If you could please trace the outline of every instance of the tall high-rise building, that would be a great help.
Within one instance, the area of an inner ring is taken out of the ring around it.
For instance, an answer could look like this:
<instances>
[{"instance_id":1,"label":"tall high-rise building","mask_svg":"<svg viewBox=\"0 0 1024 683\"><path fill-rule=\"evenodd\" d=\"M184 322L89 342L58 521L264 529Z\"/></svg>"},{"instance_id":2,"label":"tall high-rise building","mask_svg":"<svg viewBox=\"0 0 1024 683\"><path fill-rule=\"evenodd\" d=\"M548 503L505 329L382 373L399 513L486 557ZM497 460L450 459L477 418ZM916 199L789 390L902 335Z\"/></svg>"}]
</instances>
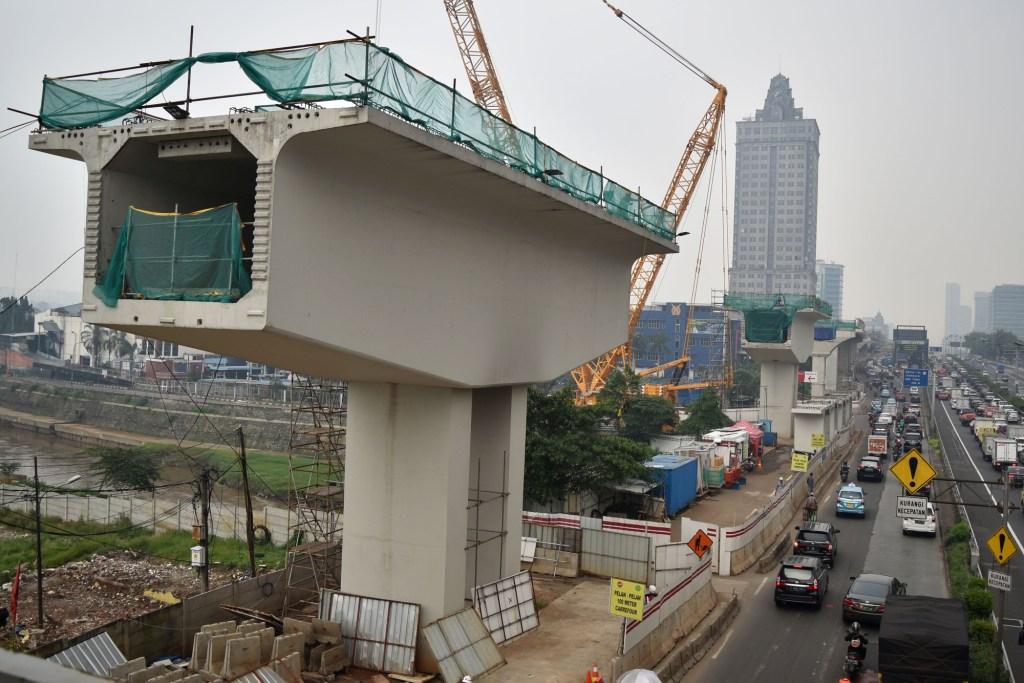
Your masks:
<instances>
[{"instance_id":1,"label":"tall high-rise building","mask_svg":"<svg viewBox=\"0 0 1024 683\"><path fill-rule=\"evenodd\" d=\"M945 336L950 337L965 334L959 328L958 321L960 314L960 310L959 312L961 292L959 283L947 283L945 286Z\"/></svg>"},{"instance_id":2,"label":"tall high-rise building","mask_svg":"<svg viewBox=\"0 0 1024 683\"><path fill-rule=\"evenodd\" d=\"M843 264L816 260L817 296L831 305L833 319L840 321L843 317L844 269Z\"/></svg>"},{"instance_id":3,"label":"tall high-rise building","mask_svg":"<svg viewBox=\"0 0 1024 683\"><path fill-rule=\"evenodd\" d=\"M1013 333L1020 339L1024 339L1024 285L1000 285L993 288L991 297L992 305L992 327L994 331L1003 330Z\"/></svg>"},{"instance_id":4,"label":"tall high-rise building","mask_svg":"<svg viewBox=\"0 0 1024 683\"><path fill-rule=\"evenodd\" d=\"M975 303L974 310L974 318L973 331L977 332L986 333L992 332L992 292L976 292L974 296Z\"/></svg>"},{"instance_id":5,"label":"tall high-rise building","mask_svg":"<svg viewBox=\"0 0 1024 683\"><path fill-rule=\"evenodd\" d=\"M758 109L754 118L737 122L734 232L732 266L730 270L730 291L769 294L781 292L812 295L816 293L816 245L819 144L820 131L815 119L804 119L802 108L796 108L788 78L780 74L772 78L763 109Z\"/></svg>"}]
</instances>

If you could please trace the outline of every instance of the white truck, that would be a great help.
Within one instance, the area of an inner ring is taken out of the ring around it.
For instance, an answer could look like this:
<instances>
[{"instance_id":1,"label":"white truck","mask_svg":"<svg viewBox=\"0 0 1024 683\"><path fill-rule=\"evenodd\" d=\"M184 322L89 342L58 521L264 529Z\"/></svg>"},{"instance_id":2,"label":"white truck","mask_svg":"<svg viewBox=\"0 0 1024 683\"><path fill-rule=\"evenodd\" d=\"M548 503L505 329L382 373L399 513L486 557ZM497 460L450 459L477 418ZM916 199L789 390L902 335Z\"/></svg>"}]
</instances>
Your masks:
<instances>
[{"instance_id":1,"label":"white truck","mask_svg":"<svg viewBox=\"0 0 1024 683\"><path fill-rule=\"evenodd\" d=\"M957 410L968 407L969 405L962 389L955 388L951 390L950 401L950 405L952 409Z\"/></svg>"},{"instance_id":2,"label":"white truck","mask_svg":"<svg viewBox=\"0 0 1024 683\"><path fill-rule=\"evenodd\" d=\"M940 383L941 388L945 389L950 390L954 388L954 378L946 376L941 378Z\"/></svg>"},{"instance_id":3,"label":"white truck","mask_svg":"<svg viewBox=\"0 0 1024 683\"><path fill-rule=\"evenodd\" d=\"M1018 464L1017 449L1016 441L1004 438L994 438L994 453L993 462L1004 466Z\"/></svg>"}]
</instances>

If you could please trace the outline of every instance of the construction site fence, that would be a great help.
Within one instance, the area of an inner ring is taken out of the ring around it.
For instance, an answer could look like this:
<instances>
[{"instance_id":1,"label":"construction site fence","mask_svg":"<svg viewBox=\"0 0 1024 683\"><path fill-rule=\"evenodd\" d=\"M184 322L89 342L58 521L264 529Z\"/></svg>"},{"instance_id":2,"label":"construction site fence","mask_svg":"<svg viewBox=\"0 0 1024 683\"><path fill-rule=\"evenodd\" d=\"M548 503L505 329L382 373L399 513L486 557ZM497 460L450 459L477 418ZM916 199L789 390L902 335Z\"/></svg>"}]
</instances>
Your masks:
<instances>
[{"instance_id":1,"label":"construction site fence","mask_svg":"<svg viewBox=\"0 0 1024 683\"><path fill-rule=\"evenodd\" d=\"M669 241L674 238L676 215L641 196L638 189L630 189L606 178L602 170L596 171L574 161L538 139L537 135L512 125L446 85L412 67L394 53L367 40L349 40L308 47L234 53L206 53L150 66L144 71L118 77L94 79L72 78L44 78L39 122L49 129L87 128L124 117L145 107L198 64L235 62L261 91L278 103L305 103L340 100L384 111L561 190L581 200L603 207L608 213L631 222Z\"/></svg>"},{"instance_id":2,"label":"construction site fence","mask_svg":"<svg viewBox=\"0 0 1024 683\"><path fill-rule=\"evenodd\" d=\"M198 522L198 516L192 498L172 498L154 494L138 496L94 496L44 491L40 496L40 507L43 518L56 518L66 521L89 521L104 524L123 524L147 528L157 531L191 531ZM212 502L209 533L216 538L246 540L246 513L244 504ZM254 526L264 526L269 533L272 545L285 545L288 540L290 514L288 508L266 505L253 505ZM33 517L35 513L34 488L0 483L0 506Z\"/></svg>"}]
</instances>

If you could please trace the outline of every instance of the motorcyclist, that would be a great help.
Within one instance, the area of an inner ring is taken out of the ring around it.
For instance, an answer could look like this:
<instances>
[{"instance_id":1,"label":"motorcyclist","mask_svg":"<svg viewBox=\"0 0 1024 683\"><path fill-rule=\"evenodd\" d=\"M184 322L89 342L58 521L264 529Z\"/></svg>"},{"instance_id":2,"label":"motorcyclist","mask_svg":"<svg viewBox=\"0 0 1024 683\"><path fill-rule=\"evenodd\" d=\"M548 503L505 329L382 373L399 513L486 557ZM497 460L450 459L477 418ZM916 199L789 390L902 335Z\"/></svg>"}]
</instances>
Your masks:
<instances>
[{"instance_id":1,"label":"motorcyclist","mask_svg":"<svg viewBox=\"0 0 1024 683\"><path fill-rule=\"evenodd\" d=\"M848 655L852 654L858 658L862 663L866 659L868 639L861 629L859 622L854 621L845 635L845 639L848 643Z\"/></svg>"},{"instance_id":2,"label":"motorcyclist","mask_svg":"<svg viewBox=\"0 0 1024 683\"><path fill-rule=\"evenodd\" d=\"M847 461L843 461L840 471L842 481L846 482L849 476L850 467Z\"/></svg>"}]
</instances>

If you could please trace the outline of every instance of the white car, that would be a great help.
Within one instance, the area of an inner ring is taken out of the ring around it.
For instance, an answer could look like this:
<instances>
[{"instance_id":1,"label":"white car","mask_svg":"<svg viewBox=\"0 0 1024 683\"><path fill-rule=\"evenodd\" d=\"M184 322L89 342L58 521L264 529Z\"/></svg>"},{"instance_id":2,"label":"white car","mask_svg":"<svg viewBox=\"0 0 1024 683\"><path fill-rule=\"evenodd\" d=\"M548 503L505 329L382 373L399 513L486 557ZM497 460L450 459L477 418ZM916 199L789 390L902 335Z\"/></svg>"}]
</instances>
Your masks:
<instances>
[{"instance_id":1,"label":"white car","mask_svg":"<svg viewBox=\"0 0 1024 683\"><path fill-rule=\"evenodd\" d=\"M935 537L937 533L937 522L934 508L932 502L927 502L927 515L922 519L916 519L906 518L902 519L902 530L904 535L915 533L923 534Z\"/></svg>"}]
</instances>

